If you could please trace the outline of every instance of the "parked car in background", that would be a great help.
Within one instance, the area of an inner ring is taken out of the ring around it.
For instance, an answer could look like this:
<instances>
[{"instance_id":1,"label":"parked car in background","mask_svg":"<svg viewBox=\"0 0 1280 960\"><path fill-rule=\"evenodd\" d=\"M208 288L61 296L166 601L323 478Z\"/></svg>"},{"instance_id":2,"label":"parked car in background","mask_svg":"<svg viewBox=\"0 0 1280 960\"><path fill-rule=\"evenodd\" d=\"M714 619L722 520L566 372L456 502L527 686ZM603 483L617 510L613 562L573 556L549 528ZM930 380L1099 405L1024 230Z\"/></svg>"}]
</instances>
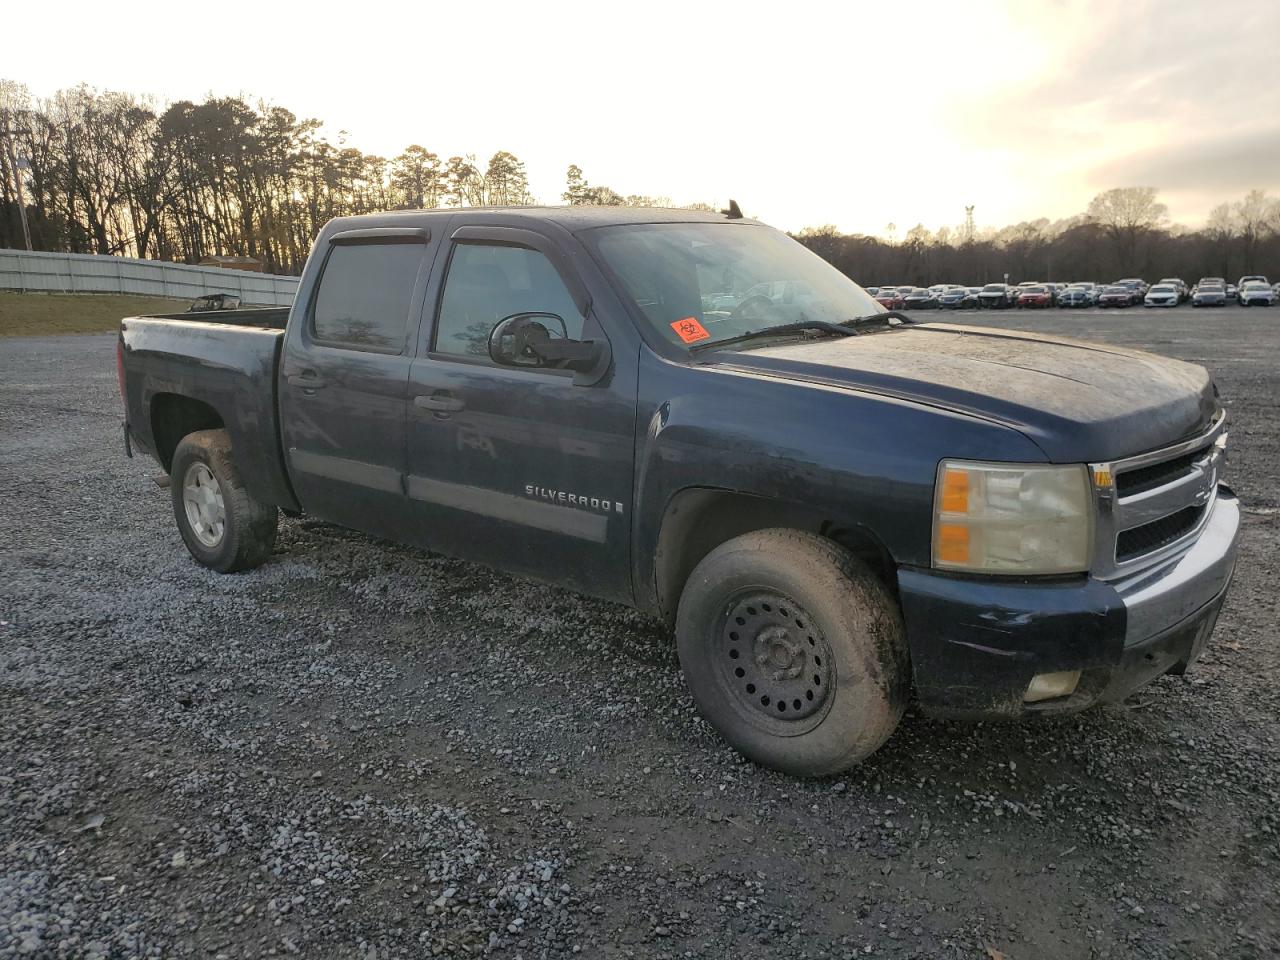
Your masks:
<instances>
[{"instance_id":1,"label":"parked car in background","mask_svg":"<svg viewBox=\"0 0 1280 960\"><path fill-rule=\"evenodd\" d=\"M1053 296L1048 285L1034 285L1021 288L1015 305L1019 308L1047 308L1051 306L1053 301Z\"/></svg>"},{"instance_id":2,"label":"parked car in background","mask_svg":"<svg viewBox=\"0 0 1280 960\"><path fill-rule=\"evenodd\" d=\"M1012 306L1016 295L1011 287L1003 283L988 283L982 289L979 296L980 307L991 309L1004 309Z\"/></svg>"},{"instance_id":3,"label":"parked car in background","mask_svg":"<svg viewBox=\"0 0 1280 960\"><path fill-rule=\"evenodd\" d=\"M965 290L965 296L962 305L962 309L978 309L981 305L981 299L982 287L967 287Z\"/></svg>"},{"instance_id":4,"label":"parked car in background","mask_svg":"<svg viewBox=\"0 0 1280 960\"><path fill-rule=\"evenodd\" d=\"M1244 283L1240 286L1237 298L1240 305L1245 307L1252 306L1273 306L1276 300L1276 294L1270 284L1264 278L1260 280L1252 280Z\"/></svg>"},{"instance_id":5,"label":"parked car in background","mask_svg":"<svg viewBox=\"0 0 1280 960\"><path fill-rule=\"evenodd\" d=\"M1172 283L1165 283L1161 282L1152 286L1145 295L1143 303L1146 308L1159 307L1170 308L1178 306L1181 301L1181 290Z\"/></svg>"},{"instance_id":6,"label":"parked car in background","mask_svg":"<svg viewBox=\"0 0 1280 960\"><path fill-rule=\"evenodd\" d=\"M1095 299L1091 291L1082 286L1069 286L1058 297L1056 303L1059 308L1087 308L1095 305Z\"/></svg>"},{"instance_id":7,"label":"parked car in background","mask_svg":"<svg viewBox=\"0 0 1280 960\"><path fill-rule=\"evenodd\" d=\"M1248 275L1240 277L1236 285L1238 291L1242 290L1247 283L1260 282L1264 284L1270 285L1267 277L1260 275Z\"/></svg>"},{"instance_id":8,"label":"parked car in background","mask_svg":"<svg viewBox=\"0 0 1280 960\"><path fill-rule=\"evenodd\" d=\"M1227 283L1226 288L1225 287L1228 298L1234 299L1238 292L1236 284Z\"/></svg>"},{"instance_id":9,"label":"parked car in background","mask_svg":"<svg viewBox=\"0 0 1280 960\"><path fill-rule=\"evenodd\" d=\"M1024 290L1034 287L1044 287L1043 283L1039 281L1022 281L1016 285L1013 290L1014 304L1016 307L1018 298Z\"/></svg>"},{"instance_id":10,"label":"parked car in background","mask_svg":"<svg viewBox=\"0 0 1280 960\"><path fill-rule=\"evenodd\" d=\"M1196 286L1199 287L1206 285L1217 285L1225 288L1227 285L1225 278L1219 277L1202 277L1197 282Z\"/></svg>"},{"instance_id":11,"label":"parked car in background","mask_svg":"<svg viewBox=\"0 0 1280 960\"><path fill-rule=\"evenodd\" d=\"M904 303L903 294L895 287L880 287L878 293L874 295L874 299L883 307L887 310L894 310L903 308Z\"/></svg>"},{"instance_id":12,"label":"parked car in background","mask_svg":"<svg viewBox=\"0 0 1280 960\"><path fill-rule=\"evenodd\" d=\"M1179 278L1164 278L1159 281L1158 285L1172 285L1178 292L1179 298L1179 302L1185 302L1190 297L1190 288L1184 281Z\"/></svg>"},{"instance_id":13,"label":"parked car in background","mask_svg":"<svg viewBox=\"0 0 1280 960\"><path fill-rule=\"evenodd\" d=\"M1131 305L1136 305L1141 304L1149 286L1141 278L1127 278L1116 281L1112 286L1120 286L1126 288L1130 293L1130 301Z\"/></svg>"},{"instance_id":14,"label":"parked car in background","mask_svg":"<svg viewBox=\"0 0 1280 960\"><path fill-rule=\"evenodd\" d=\"M960 286L952 286L942 292L938 297L938 302L940 307L946 309L963 309L965 305L965 301L968 295L968 289Z\"/></svg>"},{"instance_id":15,"label":"parked car in background","mask_svg":"<svg viewBox=\"0 0 1280 960\"><path fill-rule=\"evenodd\" d=\"M1133 287L1117 284L1108 286L1103 290L1098 299L1097 305L1104 308L1109 307L1129 307L1134 305L1134 292Z\"/></svg>"},{"instance_id":16,"label":"parked car in background","mask_svg":"<svg viewBox=\"0 0 1280 960\"><path fill-rule=\"evenodd\" d=\"M1225 284L1220 281L1216 283L1202 282L1196 288L1191 298L1192 307L1215 306L1223 306L1228 301Z\"/></svg>"},{"instance_id":17,"label":"parked car in background","mask_svg":"<svg viewBox=\"0 0 1280 960\"><path fill-rule=\"evenodd\" d=\"M1101 285L1092 281L1076 281L1068 284L1067 289L1081 289L1085 290L1089 297L1091 304L1095 305L1102 289Z\"/></svg>"},{"instance_id":18,"label":"parked car in background","mask_svg":"<svg viewBox=\"0 0 1280 960\"><path fill-rule=\"evenodd\" d=\"M915 288L905 295L903 309L935 309L940 305L937 297L929 288Z\"/></svg>"},{"instance_id":19,"label":"parked car in background","mask_svg":"<svg viewBox=\"0 0 1280 960\"><path fill-rule=\"evenodd\" d=\"M1273 291L1276 295L1277 298L1280 298L1280 282L1276 282L1278 283L1273 284Z\"/></svg>"}]
</instances>

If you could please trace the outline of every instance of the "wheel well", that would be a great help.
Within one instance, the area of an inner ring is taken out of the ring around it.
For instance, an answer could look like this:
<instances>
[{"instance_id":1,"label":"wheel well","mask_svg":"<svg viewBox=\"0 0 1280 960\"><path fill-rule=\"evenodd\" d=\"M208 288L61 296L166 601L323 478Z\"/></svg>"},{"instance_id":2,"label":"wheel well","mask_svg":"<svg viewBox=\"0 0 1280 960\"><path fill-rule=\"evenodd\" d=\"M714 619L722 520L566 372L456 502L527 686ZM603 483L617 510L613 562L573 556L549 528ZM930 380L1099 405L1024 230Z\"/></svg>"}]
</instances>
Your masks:
<instances>
[{"instance_id":1,"label":"wheel well","mask_svg":"<svg viewBox=\"0 0 1280 960\"><path fill-rule=\"evenodd\" d=\"M865 563L897 597L896 565L885 546L865 527L841 523L823 512L804 505L722 490L697 489L681 492L669 504L658 539L655 572L658 605L661 615L669 621L673 620L680 595L689 576L700 561L717 546L735 537L757 530L779 527L813 532L843 546Z\"/></svg>"},{"instance_id":2,"label":"wheel well","mask_svg":"<svg viewBox=\"0 0 1280 960\"><path fill-rule=\"evenodd\" d=\"M181 439L194 431L223 428L225 424L215 409L204 402L178 394L158 394L153 397L151 405L151 425L157 458L167 472L170 468L173 455Z\"/></svg>"}]
</instances>

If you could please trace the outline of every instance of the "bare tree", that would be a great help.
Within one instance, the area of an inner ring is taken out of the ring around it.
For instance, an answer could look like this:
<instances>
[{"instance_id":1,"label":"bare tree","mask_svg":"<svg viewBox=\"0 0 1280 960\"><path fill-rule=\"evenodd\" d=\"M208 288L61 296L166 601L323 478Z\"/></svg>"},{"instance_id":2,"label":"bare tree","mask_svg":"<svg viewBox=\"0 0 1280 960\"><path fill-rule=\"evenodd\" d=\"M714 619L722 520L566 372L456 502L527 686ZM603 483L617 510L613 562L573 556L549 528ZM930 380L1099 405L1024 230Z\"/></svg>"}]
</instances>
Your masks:
<instances>
[{"instance_id":1,"label":"bare tree","mask_svg":"<svg viewBox=\"0 0 1280 960\"><path fill-rule=\"evenodd\" d=\"M1087 215L1103 228L1115 246L1122 263L1121 270L1126 272L1138 270L1141 266L1137 261L1137 250L1141 239L1169 219L1167 205L1158 201L1156 187L1121 187L1108 190L1094 197L1088 206Z\"/></svg>"},{"instance_id":2,"label":"bare tree","mask_svg":"<svg viewBox=\"0 0 1280 960\"><path fill-rule=\"evenodd\" d=\"M1256 271L1260 268L1259 257L1259 247L1262 240L1276 229L1276 202L1269 198L1264 190L1253 189L1232 208L1237 225L1243 253L1243 265L1246 272Z\"/></svg>"}]
</instances>

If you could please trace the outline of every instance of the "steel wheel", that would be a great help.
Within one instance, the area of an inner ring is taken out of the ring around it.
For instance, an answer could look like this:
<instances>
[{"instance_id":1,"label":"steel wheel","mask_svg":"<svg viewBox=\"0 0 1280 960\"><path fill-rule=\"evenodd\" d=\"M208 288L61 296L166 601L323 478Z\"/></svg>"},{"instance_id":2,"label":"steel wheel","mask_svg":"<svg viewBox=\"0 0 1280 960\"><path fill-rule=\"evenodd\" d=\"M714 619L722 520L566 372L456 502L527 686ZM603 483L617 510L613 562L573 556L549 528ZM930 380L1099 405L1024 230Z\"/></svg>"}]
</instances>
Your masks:
<instances>
[{"instance_id":1,"label":"steel wheel","mask_svg":"<svg viewBox=\"0 0 1280 960\"><path fill-rule=\"evenodd\" d=\"M191 530L203 546L214 548L220 544L225 534L226 524L226 514L222 490L213 474L205 463L197 461L191 464L184 475L182 494L183 504Z\"/></svg>"},{"instance_id":2,"label":"steel wheel","mask_svg":"<svg viewBox=\"0 0 1280 960\"><path fill-rule=\"evenodd\" d=\"M832 653L827 641L806 610L791 599L774 592L758 591L738 596L730 602L722 620L717 654L718 678L724 692L745 718L779 736L800 735L814 728L824 718L835 684Z\"/></svg>"}]
</instances>

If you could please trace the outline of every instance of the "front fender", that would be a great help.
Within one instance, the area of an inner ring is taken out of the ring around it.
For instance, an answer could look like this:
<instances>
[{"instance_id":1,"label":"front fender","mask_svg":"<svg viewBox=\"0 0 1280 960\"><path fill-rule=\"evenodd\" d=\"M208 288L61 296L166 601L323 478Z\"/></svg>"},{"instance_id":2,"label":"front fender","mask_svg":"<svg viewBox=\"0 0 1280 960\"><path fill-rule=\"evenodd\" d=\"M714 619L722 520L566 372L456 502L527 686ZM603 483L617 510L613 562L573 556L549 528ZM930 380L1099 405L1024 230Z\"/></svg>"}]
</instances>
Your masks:
<instances>
[{"instance_id":1,"label":"front fender","mask_svg":"<svg viewBox=\"0 0 1280 960\"><path fill-rule=\"evenodd\" d=\"M820 515L836 526L862 529L885 548L895 564L930 565L933 492L938 462L943 458L1043 462L1044 454L1030 440L1011 428L967 414L871 393L718 367L674 364L651 356L642 359L634 502L635 589L640 604L657 609L656 560L663 522L678 494L698 488L712 488L803 507L810 515Z\"/></svg>"}]
</instances>

